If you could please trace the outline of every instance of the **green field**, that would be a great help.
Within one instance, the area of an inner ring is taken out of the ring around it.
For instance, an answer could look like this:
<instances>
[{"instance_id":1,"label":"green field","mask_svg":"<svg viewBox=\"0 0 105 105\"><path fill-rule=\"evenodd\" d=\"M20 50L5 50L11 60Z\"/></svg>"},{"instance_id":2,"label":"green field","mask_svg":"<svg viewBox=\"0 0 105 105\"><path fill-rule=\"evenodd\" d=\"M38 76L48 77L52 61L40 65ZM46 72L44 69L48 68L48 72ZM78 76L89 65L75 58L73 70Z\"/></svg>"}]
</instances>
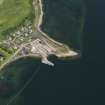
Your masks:
<instances>
[{"instance_id":1,"label":"green field","mask_svg":"<svg viewBox=\"0 0 105 105\"><path fill-rule=\"evenodd\" d=\"M13 29L22 23L25 19L26 18L30 15L31 15L32 12L30 11L32 11L31 0L3 0L5 1L1 0L0 1L0 5L1 3L0 8L0 40L1 38L5 38L4 35L5 37L4 33L7 31L11 31L9 30Z\"/></svg>"},{"instance_id":2,"label":"green field","mask_svg":"<svg viewBox=\"0 0 105 105\"><path fill-rule=\"evenodd\" d=\"M30 19L30 17L34 16L32 15L33 13L32 9L33 9L31 4L33 3L31 1L33 0L0 0L0 42L4 40L7 40L7 38L10 34L10 33L15 31L13 30L17 30L19 26L23 25L24 22L26 18L29 19ZM0 53L1 53L5 56L5 60L3 62L1 61L0 60L0 64L4 63L14 52L12 52L8 49L4 49L3 46L0 46Z\"/></svg>"}]
</instances>

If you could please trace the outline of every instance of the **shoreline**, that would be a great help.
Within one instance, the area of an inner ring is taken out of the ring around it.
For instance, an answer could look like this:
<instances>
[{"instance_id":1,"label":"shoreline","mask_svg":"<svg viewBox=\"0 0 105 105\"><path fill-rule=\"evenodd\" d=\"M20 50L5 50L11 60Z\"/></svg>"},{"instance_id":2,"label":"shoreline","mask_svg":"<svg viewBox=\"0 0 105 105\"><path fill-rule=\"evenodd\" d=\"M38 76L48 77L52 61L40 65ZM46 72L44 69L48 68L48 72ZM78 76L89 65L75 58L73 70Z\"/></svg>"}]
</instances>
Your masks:
<instances>
[{"instance_id":1,"label":"shoreline","mask_svg":"<svg viewBox=\"0 0 105 105\"><path fill-rule=\"evenodd\" d=\"M36 27L39 32L44 36L45 36L45 38L49 39L56 44L61 45L59 46L63 46L69 50L67 51L69 52L56 55L55 53L55 57L56 56L60 59L66 59L66 58L70 59L68 58L73 59L79 58L80 54L79 56L79 53L75 52L77 54L75 56L71 56L72 53L70 52L74 50L71 49L70 51L70 48L66 45L57 41L56 41L52 38L47 35L47 33L43 32L40 27L42 25L43 21L43 15L44 15L43 11L43 7L42 0L37 0L39 2L40 12L39 19L38 23ZM0 71L1 70L7 65L10 63L15 61L21 58L30 57L28 56L38 58L40 59L41 58L40 54L29 54L22 56L24 55L14 58L16 54L22 46L12 55L14 56L12 56L8 59L7 60L7 61L3 63L0 67ZM34 5L35 1L35 0L33 0L33 5L35 8L35 3ZM49 55L50 57L50 54Z\"/></svg>"}]
</instances>

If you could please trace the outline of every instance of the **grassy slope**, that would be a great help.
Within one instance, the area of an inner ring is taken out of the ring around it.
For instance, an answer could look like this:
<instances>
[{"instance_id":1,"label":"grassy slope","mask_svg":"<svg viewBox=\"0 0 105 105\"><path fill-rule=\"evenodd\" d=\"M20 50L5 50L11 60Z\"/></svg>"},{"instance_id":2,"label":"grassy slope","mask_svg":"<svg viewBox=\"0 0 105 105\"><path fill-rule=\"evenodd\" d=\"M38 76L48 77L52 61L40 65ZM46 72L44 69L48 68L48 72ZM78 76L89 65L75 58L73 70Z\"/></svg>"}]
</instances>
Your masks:
<instances>
[{"instance_id":1,"label":"grassy slope","mask_svg":"<svg viewBox=\"0 0 105 105\"><path fill-rule=\"evenodd\" d=\"M44 6L44 13L45 11L44 19L42 27L42 29L50 35L57 40L65 43L73 47L73 48L80 49L81 45L80 45L82 41L83 21L84 23L84 5L83 0L43 0Z\"/></svg>"},{"instance_id":2,"label":"grassy slope","mask_svg":"<svg viewBox=\"0 0 105 105\"><path fill-rule=\"evenodd\" d=\"M0 36L2 39L3 35L3 34L6 30L11 29L15 27L21 23L26 17L30 15L32 7L31 6L29 2L31 1L29 0L3 0L5 1L1 4L3 5L0 5Z\"/></svg>"}]
</instances>

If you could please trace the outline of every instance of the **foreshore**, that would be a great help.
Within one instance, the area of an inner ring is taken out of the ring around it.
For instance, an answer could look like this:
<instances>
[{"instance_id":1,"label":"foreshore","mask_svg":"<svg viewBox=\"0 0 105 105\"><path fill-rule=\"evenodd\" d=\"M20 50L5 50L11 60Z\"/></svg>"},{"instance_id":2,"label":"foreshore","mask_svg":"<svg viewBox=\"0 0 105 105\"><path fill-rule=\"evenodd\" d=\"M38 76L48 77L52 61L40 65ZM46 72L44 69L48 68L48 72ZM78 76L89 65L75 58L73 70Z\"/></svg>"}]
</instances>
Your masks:
<instances>
[{"instance_id":1,"label":"foreshore","mask_svg":"<svg viewBox=\"0 0 105 105\"><path fill-rule=\"evenodd\" d=\"M35 9L36 3L36 2L40 4L36 4L39 6L40 10L40 15L37 17L39 18L38 23L34 23L37 29L43 36L44 37L49 40L53 43L61 46L66 48L67 50L67 52L65 53L61 53L63 52L56 54L54 55L61 59L68 58L69 57L74 58L71 56L73 55L75 59L76 56L77 58L79 54L71 49L66 45L57 41L56 41L48 36L48 35L41 30L40 26L41 26L43 21L43 17L44 13L43 14L43 10L42 6L43 8L42 0L33 0L33 5ZM5 66L14 61L19 59L23 57L23 58L26 57L30 57L28 56L39 58L41 58L41 55L39 54L31 54L19 56L18 57L14 56L18 53L18 50L23 46L19 46L21 47L8 59L5 63L1 65L0 69L1 71L4 67Z\"/></svg>"},{"instance_id":2,"label":"foreshore","mask_svg":"<svg viewBox=\"0 0 105 105\"><path fill-rule=\"evenodd\" d=\"M39 21L37 27L38 31L44 35L42 36L44 36L49 39L53 42L59 45L63 46L68 49L68 52L66 53L64 53L60 55L61 54L57 55L60 59L61 58L72 56L70 55L73 54L73 53L71 53L72 50L74 53L74 56L75 55L79 55L79 54L71 49L66 45L55 40L50 37L45 33L40 29L42 28L40 28L43 22L43 16L44 14L43 9L43 5L42 0L38 0L39 2L40 12ZM34 3L35 4L34 2L36 2L36 0L33 0L33 4L35 7Z\"/></svg>"}]
</instances>

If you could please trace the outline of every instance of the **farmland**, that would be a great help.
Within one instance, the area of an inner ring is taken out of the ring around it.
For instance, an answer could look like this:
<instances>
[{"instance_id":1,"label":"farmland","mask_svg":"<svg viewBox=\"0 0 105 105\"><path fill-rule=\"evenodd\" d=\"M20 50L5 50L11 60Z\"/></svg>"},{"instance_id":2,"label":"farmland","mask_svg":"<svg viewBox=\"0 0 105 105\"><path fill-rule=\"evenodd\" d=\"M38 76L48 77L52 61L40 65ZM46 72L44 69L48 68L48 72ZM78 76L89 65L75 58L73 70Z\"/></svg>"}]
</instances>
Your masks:
<instances>
[{"instance_id":1,"label":"farmland","mask_svg":"<svg viewBox=\"0 0 105 105\"><path fill-rule=\"evenodd\" d=\"M7 33L10 34L7 32L11 32L11 30L15 29L13 28L19 26L25 19L26 18L32 13L31 10L32 12L32 8L30 0L3 0L5 1L0 0L0 4L2 3L2 5L0 5L0 35L0 39L5 39L5 35L6 37Z\"/></svg>"}]
</instances>

